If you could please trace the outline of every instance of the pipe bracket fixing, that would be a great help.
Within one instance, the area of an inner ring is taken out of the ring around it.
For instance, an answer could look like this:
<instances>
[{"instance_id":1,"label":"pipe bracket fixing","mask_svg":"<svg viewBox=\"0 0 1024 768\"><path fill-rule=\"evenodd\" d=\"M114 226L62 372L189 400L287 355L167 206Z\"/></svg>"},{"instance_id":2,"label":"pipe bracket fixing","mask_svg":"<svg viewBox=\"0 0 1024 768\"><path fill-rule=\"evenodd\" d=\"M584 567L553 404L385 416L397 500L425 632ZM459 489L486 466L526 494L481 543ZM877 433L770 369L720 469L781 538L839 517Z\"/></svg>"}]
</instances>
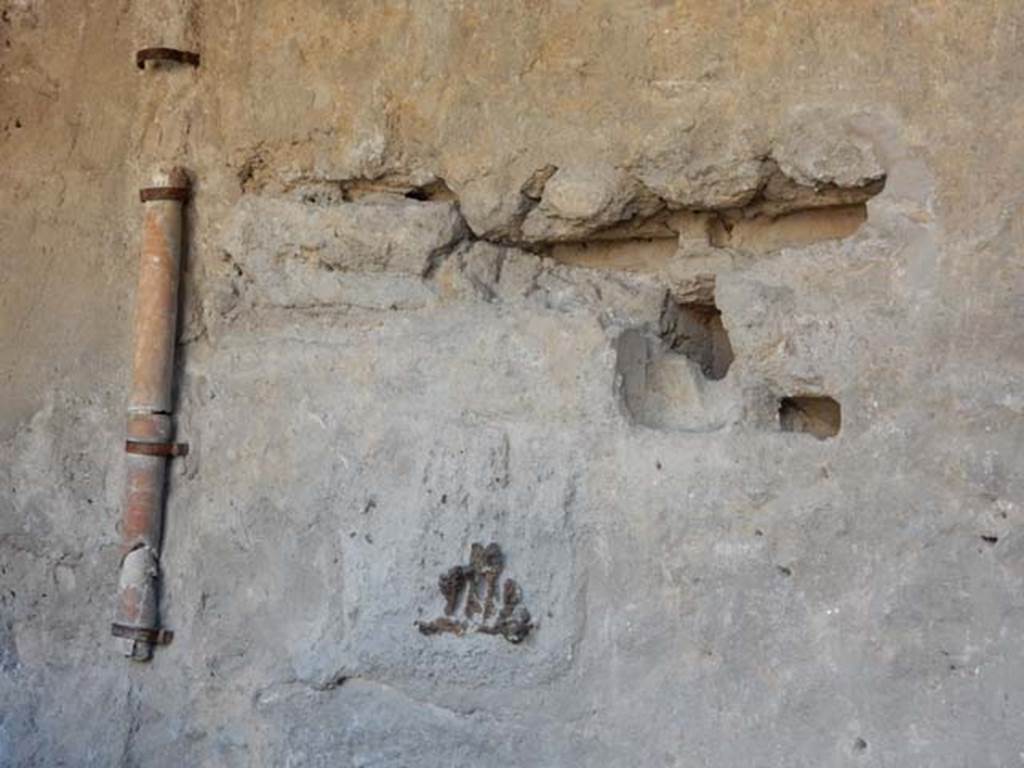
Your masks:
<instances>
[{"instance_id":1,"label":"pipe bracket fixing","mask_svg":"<svg viewBox=\"0 0 1024 768\"><path fill-rule=\"evenodd\" d=\"M129 626L124 624L112 623L111 628L111 634L115 637L156 645L169 645L173 639L174 634L172 630Z\"/></svg>"},{"instance_id":2,"label":"pipe bracket fixing","mask_svg":"<svg viewBox=\"0 0 1024 768\"><path fill-rule=\"evenodd\" d=\"M143 188L139 190L140 201L144 203L147 202L161 200L174 200L184 202L189 198L189 187L182 187L164 186L162 187L153 187Z\"/></svg>"},{"instance_id":3,"label":"pipe bracket fixing","mask_svg":"<svg viewBox=\"0 0 1024 768\"><path fill-rule=\"evenodd\" d=\"M189 443L151 443L128 440L125 444L125 451L128 453L150 456L159 456L176 457L188 455L189 450Z\"/></svg>"}]
</instances>

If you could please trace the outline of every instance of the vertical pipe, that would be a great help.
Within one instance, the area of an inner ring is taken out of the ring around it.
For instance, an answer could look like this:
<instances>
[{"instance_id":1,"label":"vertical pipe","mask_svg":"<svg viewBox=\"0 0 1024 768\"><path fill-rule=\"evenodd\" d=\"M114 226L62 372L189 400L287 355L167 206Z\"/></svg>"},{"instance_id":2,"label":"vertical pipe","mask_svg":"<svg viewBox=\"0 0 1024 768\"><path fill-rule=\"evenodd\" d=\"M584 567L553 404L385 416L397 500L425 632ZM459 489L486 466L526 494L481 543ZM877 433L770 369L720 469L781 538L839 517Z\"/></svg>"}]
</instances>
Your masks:
<instances>
[{"instance_id":1,"label":"vertical pipe","mask_svg":"<svg viewBox=\"0 0 1024 768\"><path fill-rule=\"evenodd\" d=\"M123 653L131 659L145 661L152 657L153 646L170 640L170 633L160 629L158 605L165 477L167 457L184 453L183 446L173 445L172 390L176 334L183 205L188 195L188 178L181 168L157 175L154 186L141 191L140 196L144 204L143 234L135 312L132 386L128 405L126 454L126 483L122 527L122 559L115 621L112 630Z\"/></svg>"}]
</instances>

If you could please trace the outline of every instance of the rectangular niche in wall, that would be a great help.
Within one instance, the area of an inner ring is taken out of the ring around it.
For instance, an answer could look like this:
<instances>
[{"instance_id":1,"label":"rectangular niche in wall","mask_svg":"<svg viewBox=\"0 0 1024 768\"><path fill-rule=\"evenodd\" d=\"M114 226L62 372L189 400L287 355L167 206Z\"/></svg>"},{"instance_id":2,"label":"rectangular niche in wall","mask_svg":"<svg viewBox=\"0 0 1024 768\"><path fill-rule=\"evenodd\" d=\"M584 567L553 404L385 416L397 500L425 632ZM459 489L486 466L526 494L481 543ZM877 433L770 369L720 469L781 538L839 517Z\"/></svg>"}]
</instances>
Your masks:
<instances>
[{"instance_id":1,"label":"rectangular niche in wall","mask_svg":"<svg viewBox=\"0 0 1024 768\"><path fill-rule=\"evenodd\" d=\"M822 440L836 436L840 432L841 422L841 406L835 399L825 396L794 396L781 398L779 409L779 420L782 431L808 433Z\"/></svg>"}]
</instances>

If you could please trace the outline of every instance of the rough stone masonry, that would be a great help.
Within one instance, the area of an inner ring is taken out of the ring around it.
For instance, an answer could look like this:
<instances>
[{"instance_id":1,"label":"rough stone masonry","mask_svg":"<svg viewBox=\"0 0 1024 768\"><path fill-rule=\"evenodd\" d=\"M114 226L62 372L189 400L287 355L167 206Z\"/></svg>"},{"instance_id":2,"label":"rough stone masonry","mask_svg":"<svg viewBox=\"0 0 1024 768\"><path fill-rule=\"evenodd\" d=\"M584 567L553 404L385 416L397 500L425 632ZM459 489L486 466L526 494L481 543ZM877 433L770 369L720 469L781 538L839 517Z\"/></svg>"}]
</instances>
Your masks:
<instances>
[{"instance_id":1,"label":"rough stone masonry","mask_svg":"<svg viewBox=\"0 0 1024 768\"><path fill-rule=\"evenodd\" d=\"M349 0L286 2L0 0L0 766L901 766L1004 768L1024 763L1024 130L1024 6L1011 0ZM136 192L154 165L175 162L192 171L177 378L178 434L192 450L172 465L164 530L162 620L176 638L146 665L119 657L109 635L118 564L123 422L141 213ZM201 66L134 63L136 50L160 44L200 52Z\"/></svg>"}]
</instances>

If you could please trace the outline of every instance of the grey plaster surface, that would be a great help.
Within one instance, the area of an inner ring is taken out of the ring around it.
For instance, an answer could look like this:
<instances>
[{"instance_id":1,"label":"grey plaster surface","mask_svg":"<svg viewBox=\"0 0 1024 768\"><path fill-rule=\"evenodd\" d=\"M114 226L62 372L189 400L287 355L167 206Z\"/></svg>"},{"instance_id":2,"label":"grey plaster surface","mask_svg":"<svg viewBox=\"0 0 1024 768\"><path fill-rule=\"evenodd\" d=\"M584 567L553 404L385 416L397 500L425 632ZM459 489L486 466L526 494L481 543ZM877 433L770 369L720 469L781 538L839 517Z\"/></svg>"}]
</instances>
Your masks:
<instances>
[{"instance_id":1,"label":"grey plaster surface","mask_svg":"<svg viewBox=\"0 0 1024 768\"><path fill-rule=\"evenodd\" d=\"M1008 768L1024 761L1024 504L1021 303L1022 11L1013 2L941 3L425 2L116 4L1 2L0 218L0 765L20 766L911 766ZM145 666L116 657L109 633L118 563L122 435L140 213L134 192L154 164L174 160L194 174L178 374L178 433L192 451L174 462L168 487L162 615L176 639ZM423 634L417 625L446 615L438 578L493 541L532 621L525 640L514 644L456 606L464 633ZM202 67L137 71L130 57L157 25L172 43L202 49ZM733 356L722 378L708 377L709 335L679 316L720 319ZM842 414L779 416L784 399L834 399ZM838 434L822 439L809 425L820 416Z\"/></svg>"}]
</instances>

